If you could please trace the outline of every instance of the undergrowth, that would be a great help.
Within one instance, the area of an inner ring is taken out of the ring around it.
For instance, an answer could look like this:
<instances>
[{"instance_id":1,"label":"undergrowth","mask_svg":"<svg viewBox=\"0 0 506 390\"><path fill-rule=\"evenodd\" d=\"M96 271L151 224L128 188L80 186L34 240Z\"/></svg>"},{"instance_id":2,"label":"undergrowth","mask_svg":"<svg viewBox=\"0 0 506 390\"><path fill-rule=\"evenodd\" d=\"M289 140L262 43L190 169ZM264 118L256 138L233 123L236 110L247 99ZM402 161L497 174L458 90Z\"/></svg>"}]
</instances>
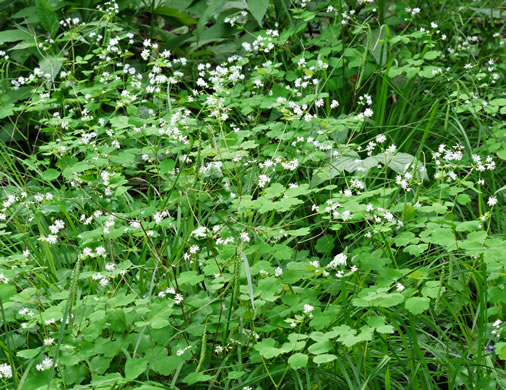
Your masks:
<instances>
[{"instance_id":1,"label":"undergrowth","mask_svg":"<svg viewBox=\"0 0 506 390\"><path fill-rule=\"evenodd\" d=\"M226 0L107 1L18 0L0 3L0 184L0 385L5 389L481 389L506 388L504 325L505 284L504 199L505 184L504 7L498 1L386 1Z\"/></svg>"}]
</instances>

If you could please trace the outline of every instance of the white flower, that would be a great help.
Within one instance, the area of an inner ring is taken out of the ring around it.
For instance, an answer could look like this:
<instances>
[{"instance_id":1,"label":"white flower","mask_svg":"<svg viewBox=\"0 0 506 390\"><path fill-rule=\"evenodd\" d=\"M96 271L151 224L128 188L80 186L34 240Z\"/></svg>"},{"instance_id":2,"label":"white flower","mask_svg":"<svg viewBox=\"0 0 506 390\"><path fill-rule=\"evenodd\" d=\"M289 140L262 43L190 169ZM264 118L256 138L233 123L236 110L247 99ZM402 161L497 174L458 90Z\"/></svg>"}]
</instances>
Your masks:
<instances>
[{"instance_id":1,"label":"white flower","mask_svg":"<svg viewBox=\"0 0 506 390\"><path fill-rule=\"evenodd\" d=\"M6 364L0 364L0 379L3 378L11 378L12 376L12 369L10 365Z\"/></svg>"},{"instance_id":2,"label":"white flower","mask_svg":"<svg viewBox=\"0 0 506 390\"><path fill-rule=\"evenodd\" d=\"M99 256L104 256L105 258L106 252L106 251L104 247L102 246L100 246L96 248L96 255Z\"/></svg>"},{"instance_id":3,"label":"white flower","mask_svg":"<svg viewBox=\"0 0 506 390\"><path fill-rule=\"evenodd\" d=\"M488 201L487 202L488 206L491 207L495 206L497 203L497 198L495 197L489 197Z\"/></svg>"},{"instance_id":4,"label":"white flower","mask_svg":"<svg viewBox=\"0 0 506 390\"><path fill-rule=\"evenodd\" d=\"M45 346L49 346L53 344L54 342L54 338L48 338L44 339L43 343Z\"/></svg>"},{"instance_id":5,"label":"white flower","mask_svg":"<svg viewBox=\"0 0 506 390\"><path fill-rule=\"evenodd\" d=\"M50 358L46 357L41 363L36 365L36 369L39 371L42 371L47 370L51 368L53 364L53 360Z\"/></svg>"},{"instance_id":6,"label":"white flower","mask_svg":"<svg viewBox=\"0 0 506 390\"><path fill-rule=\"evenodd\" d=\"M376 137L376 142L379 143L384 143L382 142L386 141L386 136L383 134L381 134Z\"/></svg>"},{"instance_id":7,"label":"white flower","mask_svg":"<svg viewBox=\"0 0 506 390\"><path fill-rule=\"evenodd\" d=\"M110 262L106 264L105 267L107 271L114 271L114 270L116 266L114 263Z\"/></svg>"},{"instance_id":8,"label":"white flower","mask_svg":"<svg viewBox=\"0 0 506 390\"><path fill-rule=\"evenodd\" d=\"M182 295L178 293L178 294L175 295L174 299L176 304L180 304L184 299Z\"/></svg>"},{"instance_id":9,"label":"white flower","mask_svg":"<svg viewBox=\"0 0 506 390\"><path fill-rule=\"evenodd\" d=\"M250 242L250 238L247 232L242 232L240 235L240 240L243 242Z\"/></svg>"},{"instance_id":10,"label":"white flower","mask_svg":"<svg viewBox=\"0 0 506 390\"><path fill-rule=\"evenodd\" d=\"M396 286L396 291L401 292L405 289L405 286L400 283L397 283Z\"/></svg>"},{"instance_id":11,"label":"white flower","mask_svg":"<svg viewBox=\"0 0 506 390\"><path fill-rule=\"evenodd\" d=\"M307 314L311 313L314 309L314 307L312 305L306 304L304 306L304 313Z\"/></svg>"},{"instance_id":12,"label":"white flower","mask_svg":"<svg viewBox=\"0 0 506 390\"><path fill-rule=\"evenodd\" d=\"M372 109L370 108L368 108L364 110L363 115L364 116L368 118L372 117L372 116L374 113Z\"/></svg>"},{"instance_id":13,"label":"white flower","mask_svg":"<svg viewBox=\"0 0 506 390\"><path fill-rule=\"evenodd\" d=\"M346 265L347 261L347 256L343 253L339 253L341 254L336 255L333 260L329 263L327 267L332 269L335 268L340 265Z\"/></svg>"},{"instance_id":14,"label":"white flower","mask_svg":"<svg viewBox=\"0 0 506 390\"><path fill-rule=\"evenodd\" d=\"M266 175L264 174L261 175L260 174L258 179L259 183L258 184L260 188L266 187L264 186L272 180Z\"/></svg>"}]
</instances>

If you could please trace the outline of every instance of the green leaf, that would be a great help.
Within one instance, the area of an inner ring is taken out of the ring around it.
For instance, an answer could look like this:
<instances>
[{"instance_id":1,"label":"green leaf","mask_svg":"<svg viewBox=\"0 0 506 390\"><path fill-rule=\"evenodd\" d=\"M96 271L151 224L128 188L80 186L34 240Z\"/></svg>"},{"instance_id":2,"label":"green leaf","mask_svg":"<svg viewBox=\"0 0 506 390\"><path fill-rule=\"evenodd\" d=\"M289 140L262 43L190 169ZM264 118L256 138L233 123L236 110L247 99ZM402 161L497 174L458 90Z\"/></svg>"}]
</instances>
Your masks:
<instances>
[{"instance_id":1,"label":"green leaf","mask_svg":"<svg viewBox=\"0 0 506 390\"><path fill-rule=\"evenodd\" d=\"M465 205L471 202L471 199L469 195L465 194L459 194L456 196L456 200L459 204L464 205Z\"/></svg>"},{"instance_id":2,"label":"green leaf","mask_svg":"<svg viewBox=\"0 0 506 390\"><path fill-rule=\"evenodd\" d=\"M58 30L59 26L58 18L56 14L52 8L47 0L36 0L35 3L37 10L38 15L42 25L46 31L50 33L51 36L54 36Z\"/></svg>"},{"instance_id":3,"label":"green leaf","mask_svg":"<svg viewBox=\"0 0 506 390\"><path fill-rule=\"evenodd\" d=\"M424 66L422 71L419 72L419 75L425 78L429 78L430 79L435 77L438 73L440 68L433 66Z\"/></svg>"},{"instance_id":4,"label":"green leaf","mask_svg":"<svg viewBox=\"0 0 506 390\"><path fill-rule=\"evenodd\" d=\"M275 244L274 246L270 247L273 250L269 253L272 253L277 259L282 260L288 260L293 256L294 250L286 245L282 244Z\"/></svg>"},{"instance_id":5,"label":"green leaf","mask_svg":"<svg viewBox=\"0 0 506 390\"><path fill-rule=\"evenodd\" d=\"M273 302L279 298L279 295L277 295L282 286L280 282L277 278L273 277L268 277L270 278L262 279L258 284L258 288L261 294L262 299L269 302Z\"/></svg>"},{"instance_id":6,"label":"green leaf","mask_svg":"<svg viewBox=\"0 0 506 390\"><path fill-rule=\"evenodd\" d=\"M345 346L350 347L360 342L364 341L368 341L372 340L373 328L365 326L360 329L362 330L359 334L355 335L355 330L352 331L340 336L338 339L338 341L342 342Z\"/></svg>"},{"instance_id":7,"label":"green leaf","mask_svg":"<svg viewBox=\"0 0 506 390\"><path fill-rule=\"evenodd\" d=\"M423 312L429 308L430 300L429 298L425 297L413 297L408 299L405 303L405 308L411 313L415 315L421 314Z\"/></svg>"},{"instance_id":8,"label":"green leaf","mask_svg":"<svg viewBox=\"0 0 506 390\"><path fill-rule=\"evenodd\" d=\"M495 349L497 354L501 360L506 360L506 342L500 342L496 344L495 345Z\"/></svg>"},{"instance_id":9,"label":"green leaf","mask_svg":"<svg viewBox=\"0 0 506 390\"><path fill-rule=\"evenodd\" d=\"M302 368L306 367L308 362L308 357L306 354L300 353L296 353L288 359L288 363L292 369L296 370Z\"/></svg>"},{"instance_id":10,"label":"green leaf","mask_svg":"<svg viewBox=\"0 0 506 390\"><path fill-rule=\"evenodd\" d=\"M308 352L313 353L311 354L319 355L327 352L331 350L335 343L328 341L321 341L312 345L308 348Z\"/></svg>"},{"instance_id":11,"label":"green leaf","mask_svg":"<svg viewBox=\"0 0 506 390\"><path fill-rule=\"evenodd\" d=\"M408 247L404 248L404 252L405 252L414 256L418 256L428 249L428 244L420 244L416 245L409 245Z\"/></svg>"},{"instance_id":12,"label":"green leaf","mask_svg":"<svg viewBox=\"0 0 506 390\"><path fill-rule=\"evenodd\" d=\"M279 347L275 346L276 345L276 341L274 339L270 338L265 338L267 339L264 339L259 343L254 346L254 349L260 353L260 355L267 359L270 359L275 357L281 354L281 351Z\"/></svg>"},{"instance_id":13,"label":"green leaf","mask_svg":"<svg viewBox=\"0 0 506 390\"><path fill-rule=\"evenodd\" d=\"M278 198L283 195L286 189L282 184L278 183L275 183L270 186L263 191L265 192L263 196L264 197L268 199Z\"/></svg>"},{"instance_id":14,"label":"green leaf","mask_svg":"<svg viewBox=\"0 0 506 390\"><path fill-rule=\"evenodd\" d=\"M127 360L125 367L125 375L126 379L130 380L134 380L135 379L144 372L148 363L148 360L144 358L131 358Z\"/></svg>"},{"instance_id":15,"label":"green leaf","mask_svg":"<svg viewBox=\"0 0 506 390\"><path fill-rule=\"evenodd\" d=\"M215 0L208 6L200 18L197 24L195 32L197 42L199 41L204 28L209 21L213 16L218 14L225 4L225 0Z\"/></svg>"},{"instance_id":16,"label":"green leaf","mask_svg":"<svg viewBox=\"0 0 506 390\"><path fill-rule=\"evenodd\" d=\"M162 375L166 376L171 375L176 371L180 364L184 361L182 357L176 356L162 356L154 361L155 371Z\"/></svg>"},{"instance_id":17,"label":"green leaf","mask_svg":"<svg viewBox=\"0 0 506 390\"><path fill-rule=\"evenodd\" d=\"M32 39L33 41L33 37L30 33L20 30L6 30L4 31L0 31L0 44L3 44L9 42L14 42L22 40L26 41Z\"/></svg>"},{"instance_id":18,"label":"green leaf","mask_svg":"<svg viewBox=\"0 0 506 390\"><path fill-rule=\"evenodd\" d=\"M19 357L26 359L31 359L37 356L40 352L40 348L36 348L34 349L30 349L18 351L16 354Z\"/></svg>"},{"instance_id":19,"label":"green leaf","mask_svg":"<svg viewBox=\"0 0 506 390\"><path fill-rule=\"evenodd\" d=\"M56 179L60 176L60 172L54 169L50 168L43 173L43 178L48 181L52 181Z\"/></svg>"},{"instance_id":20,"label":"green leaf","mask_svg":"<svg viewBox=\"0 0 506 390\"><path fill-rule=\"evenodd\" d=\"M48 74L51 76L51 80L54 81L56 78L65 60L65 57L47 56L40 63L40 68L43 74Z\"/></svg>"},{"instance_id":21,"label":"green leaf","mask_svg":"<svg viewBox=\"0 0 506 390\"><path fill-rule=\"evenodd\" d=\"M431 50L433 51L428 51L423 57L423 59L428 60L432 60L438 58L441 54L441 52L437 50Z\"/></svg>"},{"instance_id":22,"label":"green leaf","mask_svg":"<svg viewBox=\"0 0 506 390\"><path fill-rule=\"evenodd\" d=\"M166 159L161 162L159 166L160 172L162 174L166 174L174 170L175 166L175 161L170 159Z\"/></svg>"},{"instance_id":23,"label":"green leaf","mask_svg":"<svg viewBox=\"0 0 506 390\"><path fill-rule=\"evenodd\" d=\"M15 105L11 103L7 104L2 104L0 107L0 119L2 119L11 115L14 113Z\"/></svg>"},{"instance_id":24,"label":"green leaf","mask_svg":"<svg viewBox=\"0 0 506 390\"><path fill-rule=\"evenodd\" d=\"M183 382L189 385L191 385L198 382L205 382L210 380L214 377L200 372L195 372L188 374L183 380Z\"/></svg>"},{"instance_id":25,"label":"green leaf","mask_svg":"<svg viewBox=\"0 0 506 390\"><path fill-rule=\"evenodd\" d=\"M4 304L13 296L16 295L17 290L15 286L8 284L0 284L0 298Z\"/></svg>"},{"instance_id":26,"label":"green leaf","mask_svg":"<svg viewBox=\"0 0 506 390\"><path fill-rule=\"evenodd\" d=\"M481 225L481 221L468 221L466 222L462 222L457 224L456 229L457 232L469 232L478 230Z\"/></svg>"},{"instance_id":27,"label":"green leaf","mask_svg":"<svg viewBox=\"0 0 506 390\"><path fill-rule=\"evenodd\" d=\"M319 253L324 254L330 253L334 247L334 238L329 235L325 235L318 239L315 248Z\"/></svg>"},{"instance_id":28,"label":"green leaf","mask_svg":"<svg viewBox=\"0 0 506 390\"><path fill-rule=\"evenodd\" d=\"M228 378L233 380L238 379L243 376L243 375L247 373L244 371L230 371L228 374Z\"/></svg>"},{"instance_id":29,"label":"green leaf","mask_svg":"<svg viewBox=\"0 0 506 390\"><path fill-rule=\"evenodd\" d=\"M124 311L120 309L115 309L117 310L112 310L107 312L107 320L111 325L111 330L112 330L119 333L123 333L126 329L127 325L126 324L126 320L125 313Z\"/></svg>"},{"instance_id":30,"label":"green leaf","mask_svg":"<svg viewBox=\"0 0 506 390\"><path fill-rule=\"evenodd\" d=\"M375 329L378 333L394 333L394 329L393 326L385 324L385 317L383 316L380 316L376 317L369 317L367 320L368 325Z\"/></svg>"},{"instance_id":31,"label":"green leaf","mask_svg":"<svg viewBox=\"0 0 506 390\"><path fill-rule=\"evenodd\" d=\"M253 16L257 21L259 25L262 25L262 20L267 10L269 4L269 0L249 0L247 1L248 5L248 8L251 13Z\"/></svg>"},{"instance_id":32,"label":"green leaf","mask_svg":"<svg viewBox=\"0 0 506 390\"><path fill-rule=\"evenodd\" d=\"M288 234L295 237L301 236L305 236L309 234L310 232L310 228L306 227L305 228L301 228L294 230L292 230L288 231Z\"/></svg>"},{"instance_id":33,"label":"green leaf","mask_svg":"<svg viewBox=\"0 0 506 390\"><path fill-rule=\"evenodd\" d=\"M440 281L427 281L422 289L422 295L426 297L433 298L437 298L437 296L443 293L446 289L445 287L442 287Z\"/></svg>"},{"instance_id":34,"label":"green leaf","mask_svg":"<svg viewBox=\"0 0 506 390\"><path fill-rule=\"evenodd\" d=\"M313 359L314 363L319 364L327 363L337 359L337 356L336 356L332 354L323 354L317 356Z\"/></svg>"},{"instance_id":35,"label":"green leaf","mask_svg":"<svg viewBox=\"0 0 506 390\"><path fill-rule=\"evenodd\" d=\"M358 295L358 297L352 300L352 305L360 307L374 306L383 307L392 307L398 305L404 301L404 296L399 293L389 293L387 288L374 288L365 289L361 291Z\"/></svg>"},{"instance_id":36,"label":"green leaf","mask_svg":"<svg viewBox=\"0 0 506 390\"><path fill-rule=\"evenodd\" d=\"M174 8L164 7L160 7L155 10L155 13L161 15L176 19L178 21L182 24L185 25L191 25L196 24L199 22L197 20L186 13Z\"/></svg>"},{"instance_id":37,"label":"green leaf","mask_svg":"<svg viewBox=\"0 0 506 390\"><path fill-rule=\"evenodd\" d=\"M402 233L396 236L393 240L396 246L405 246L411 243L412 243L416 244L419 240L415 235L414 233L410 232L402 232Z\"/></svg>"},{"instance_id":38,"label":"green leaf","mask_svg":"<svg viewBox=\"0 0 506 390\"><path fill-rule=\"evenodd\" d=\"M204 275L200 274L199 274L195 271L187 271L182 273L181 273L178 278L178 284L182 285L183 284L187 283L192 286L195 285L205 279Z\"/></svg>"}]
</instances>

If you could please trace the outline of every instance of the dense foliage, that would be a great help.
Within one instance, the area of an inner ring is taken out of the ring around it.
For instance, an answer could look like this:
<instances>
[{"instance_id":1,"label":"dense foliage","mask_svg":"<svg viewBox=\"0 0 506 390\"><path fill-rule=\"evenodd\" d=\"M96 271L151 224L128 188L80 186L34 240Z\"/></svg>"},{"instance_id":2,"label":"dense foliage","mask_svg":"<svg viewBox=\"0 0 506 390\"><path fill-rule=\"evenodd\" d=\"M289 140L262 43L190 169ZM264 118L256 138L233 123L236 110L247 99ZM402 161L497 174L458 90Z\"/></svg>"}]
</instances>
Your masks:
<instances>
[{"instance_id":1,"label":"dense foliage","mask_svg":"<svg viewBox=\"0 0 506 390\"><path fill-rule=\"evenodd\" d=\"M0 2L0 325L0 388L8 389L360 389L494 389L506 387L506 344L503 322L505 303L504 179L506 98L504 94L504 11L500 1L270 0L138 0L110 1L17 0Z\"/></svg>"}]
</instances>

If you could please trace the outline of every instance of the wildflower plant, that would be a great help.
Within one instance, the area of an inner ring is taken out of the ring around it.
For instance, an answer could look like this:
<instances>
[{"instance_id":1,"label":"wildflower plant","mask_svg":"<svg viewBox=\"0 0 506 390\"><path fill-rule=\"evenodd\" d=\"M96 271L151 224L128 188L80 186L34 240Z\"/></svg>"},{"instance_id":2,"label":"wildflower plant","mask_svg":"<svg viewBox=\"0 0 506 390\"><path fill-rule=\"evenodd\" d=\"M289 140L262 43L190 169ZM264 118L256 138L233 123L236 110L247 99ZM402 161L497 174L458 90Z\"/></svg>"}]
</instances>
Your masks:
<instances>
[{"instance_id":1,"label":"wildflower plant","mask_svg":"<svg viewBox=\"0 0 506 390\"><path fill-rule=\"evenodd\" d=\"M5 388L174 388L211 387L240 389L325 388L499 388L505 384L504 295L504 138L503 45L500 3L448 2L426 9L415 2L350 1L151 2L51 2L39 0L26 8L23 0L1 5L0 58L1 79L0 136L0 303L1 315L0 384Z\"/></svg>"}]
</instances>

